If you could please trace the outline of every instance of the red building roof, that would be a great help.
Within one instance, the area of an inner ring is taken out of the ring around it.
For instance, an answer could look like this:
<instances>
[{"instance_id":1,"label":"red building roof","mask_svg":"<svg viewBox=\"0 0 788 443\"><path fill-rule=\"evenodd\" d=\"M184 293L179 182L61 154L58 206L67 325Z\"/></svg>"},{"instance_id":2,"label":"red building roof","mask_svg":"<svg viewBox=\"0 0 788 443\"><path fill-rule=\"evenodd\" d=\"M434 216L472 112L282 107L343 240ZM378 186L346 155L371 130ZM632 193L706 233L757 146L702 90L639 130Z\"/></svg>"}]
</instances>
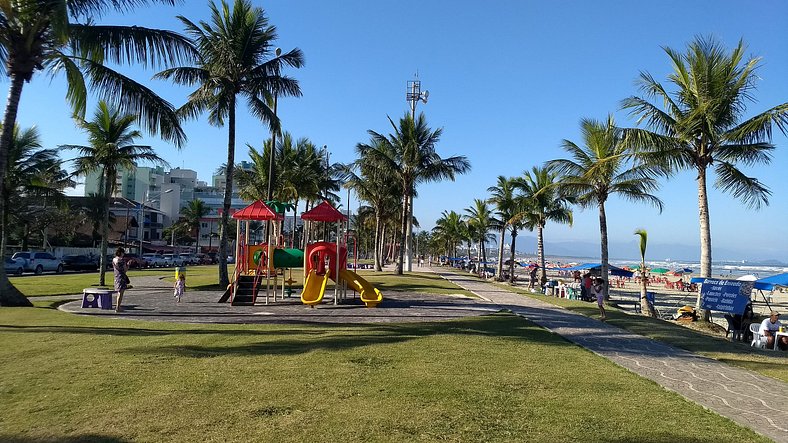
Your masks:
<instances>
[{"instance_id":1,"label":"red building roof","mask_svg":"<svg viewBox=\"0 0 788 443\"><path fill-rule=\"evenodd\" d=\"M343 221L346 220L346 216L341 213L326 201L323 202L301 215L302 220L329 222Z\"/></svg>"},{"instance_id":2,"label":"red building roof","mask_svg":"<svg viewBox=\"0 0 788 443\"><path fill-rule=\"evenodd\" d=\"M280 220L284 218L282 214L278 214L262 201L258 200L241 210L235 212L232 216L234 219L241 220L253 220L257 221Z\"/></svg>"}]
</instances>

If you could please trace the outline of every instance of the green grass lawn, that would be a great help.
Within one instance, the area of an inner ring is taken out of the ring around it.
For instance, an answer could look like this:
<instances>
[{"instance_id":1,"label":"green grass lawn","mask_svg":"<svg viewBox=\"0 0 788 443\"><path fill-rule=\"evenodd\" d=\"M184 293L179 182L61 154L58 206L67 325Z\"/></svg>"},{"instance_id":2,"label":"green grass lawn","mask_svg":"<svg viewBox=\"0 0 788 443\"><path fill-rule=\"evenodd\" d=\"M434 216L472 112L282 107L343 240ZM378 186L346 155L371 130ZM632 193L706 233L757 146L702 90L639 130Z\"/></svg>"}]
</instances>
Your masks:
<instances>
[{"instance_id":1,"label":"green grass lawn","mask_svg":"<svg viewBox=\"0 0 788 443\"><path fill-rule=\"evenodd\" d=\"M0 441L90 442L163 441L431 441L734 442L767 440L664 389L515 316L503 314L431 324L345 326L287 325L189 325L117 320L68 314L44 307L0 309L0 362L4 375L0 380Z\"/></svg>"},{"instance_id":2,"label":"green grass lawn","mask_svg":"<svg viewBox=\"0 0 788 443\"><path fill-rule=\"evenodd\" d=\"M606 306L608 323L647 337L671 344L677 347L766 375L788 383L788 353L783 352L763 351L750 347L748 343L727 341L724 337L711 331L703 332L701 324L696 323L698 329L693 329L667 321L644 316L628 314L612 306ZM512 291L565 308L571 311L591 317L599 317L599 311L595 303L571 300L531 293L525 289L504 285L500 285Z\"/></svg>"},{"instance_id":3,"label":"green grass lawn","mask_svg":"<svg viewBox=\"0 0 788 443\"><path fill-rule=\"evenodd\" d=\"M113 274L110 270L105 276L105 282L108 286L99 286L99 272L34 275L10 278L10 282L25 295L29 297L56 295L66 295L81 294L84 288L102 288L113 287ZM174 275L174 269L152 269L150 270L133 270L128 273L130 279L143 275Z\"/></svg>"}]
</instances>

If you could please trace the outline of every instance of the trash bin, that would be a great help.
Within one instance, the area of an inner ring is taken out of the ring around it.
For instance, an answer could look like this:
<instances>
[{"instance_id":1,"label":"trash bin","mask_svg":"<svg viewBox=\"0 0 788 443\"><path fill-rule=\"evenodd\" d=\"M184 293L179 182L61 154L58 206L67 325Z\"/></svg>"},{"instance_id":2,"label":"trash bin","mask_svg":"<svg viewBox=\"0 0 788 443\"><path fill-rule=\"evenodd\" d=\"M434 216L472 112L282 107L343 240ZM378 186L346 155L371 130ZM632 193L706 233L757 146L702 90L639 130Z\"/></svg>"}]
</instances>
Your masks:
<instances>
[{"instance_id":1,"label":"trash bin","mask_svg":"<svg viewBox=\"0 0 788 443\"><path fill-rule=\"evenodd\" d=\"M175 279L178 280L181 273L182 274L186 275L186 268L181 266L182 267L176 267L175 270Z\"/></svg>"}]
</instances>

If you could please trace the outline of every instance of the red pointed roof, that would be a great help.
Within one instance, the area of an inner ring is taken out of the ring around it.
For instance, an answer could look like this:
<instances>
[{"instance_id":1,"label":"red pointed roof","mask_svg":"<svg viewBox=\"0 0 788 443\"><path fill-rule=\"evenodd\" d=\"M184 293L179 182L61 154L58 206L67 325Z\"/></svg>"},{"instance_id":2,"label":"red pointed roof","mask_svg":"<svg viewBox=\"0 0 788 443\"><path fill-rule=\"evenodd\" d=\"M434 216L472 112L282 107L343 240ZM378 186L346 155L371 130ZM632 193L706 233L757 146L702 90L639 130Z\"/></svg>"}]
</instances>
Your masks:
<instances>
[{"instance_id":1,"label":"red pointed roof","mask_svg":"<svg viewBox=\"0 0 788 443\"><path fill-rule=\"evenodd\" d=\"M282 220L284 215L278 214L262 201L258 200L241 210L235 212L232 216L234 219L243 220L267 221L270 220Z\"/></svg>"},{"instance_id":2,"label":"red pointed roof","mask_svg":"<svg viewBox=\"0 0 788 443\"><path fill-rule=\"evenodd\" d=\"M326 201L323 202L301 215L302 220L329 222L343 221L346 220L346 216L341 213Z\"/></svg>"}]
</instances>

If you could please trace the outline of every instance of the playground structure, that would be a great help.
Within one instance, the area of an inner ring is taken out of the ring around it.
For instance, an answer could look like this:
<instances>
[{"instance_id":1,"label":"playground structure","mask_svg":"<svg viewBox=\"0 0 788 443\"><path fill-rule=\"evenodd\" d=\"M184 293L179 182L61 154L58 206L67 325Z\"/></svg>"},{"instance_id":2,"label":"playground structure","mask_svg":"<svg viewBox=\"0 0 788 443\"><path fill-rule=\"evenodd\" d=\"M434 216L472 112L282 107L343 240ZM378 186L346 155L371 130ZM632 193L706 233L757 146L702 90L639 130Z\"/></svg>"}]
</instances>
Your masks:
<instances>
[{"instance_id":1,"label":"playground structure","mask_svg":"<svg viewBox=\"0 0 788 443\"><path fill-rule=\"evenodd\" d=\"M337 243L320 242L309 244L308 239L309 229L305 226L307 253L298 248L285 248L283 238L280 234L280 222L284 219L284 215L274 210L263 201L257 201L232 215L237 222L236 241L236 267L231 284L218 302L230 301L232 305L254 305L265 281L265 304L276 300L279 293L283 299L292 291L292 268L304 268L304 284L301 297L303 303L312 307L321 302L325 293L328 278L335 282L333 304L338 304L339 300L347 298L347 288L357 291L366 307L374 307L382 301L382 293L356 273L347 269L347 234L344 243L340 234L341 224L347 218L325 201L301 215L305 225L310 222L337 222ZM266 242L258 244L250 244L251 221L269 222ZM281 269L282 276L281 292L278 277ZM289 269L290 279L284 279Z\"/></svg>"}]
</instances>

